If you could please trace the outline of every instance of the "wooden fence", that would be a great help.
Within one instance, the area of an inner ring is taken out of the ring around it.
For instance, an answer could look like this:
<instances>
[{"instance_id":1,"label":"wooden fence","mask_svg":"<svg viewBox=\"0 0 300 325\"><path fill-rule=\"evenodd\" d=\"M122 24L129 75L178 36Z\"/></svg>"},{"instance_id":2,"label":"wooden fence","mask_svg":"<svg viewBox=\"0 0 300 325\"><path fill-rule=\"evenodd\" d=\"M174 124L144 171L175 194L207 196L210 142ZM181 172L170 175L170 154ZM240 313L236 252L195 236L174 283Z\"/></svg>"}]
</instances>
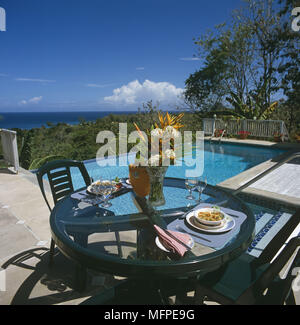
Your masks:
<instances>
[{"instance_id":1,"label":"wooden fence","mask_svg":"<svg viewBox=\"0 0 300 325\"><path fill-rule=\"evenodd\" d=\"M13 166L16 173L18 173L19 167L19 160L17 144L17 134L15 131L3 129L0 129L1 137L2 148L3 150L3 154L5 162Z\"/></svg>"},{"instance_id":2,"label":"wooden fence","mask_svg":"<svg viewBox=\"0 0 300 325\"><path fill-rule=\"evenodd\" d=\"M249 132L249 135L260 138L274 138L275 135L281 135L282 140L289 139L289 135L286 127L284 122L280 120L251 120L245 119L241 120L229 120L225 121L220 119L212 119L204 118L203 121L203 130L206 135L214 136L216 130L226 130L227 135L237 136L241 131L245 132Z\"/></svg>"}]
</instances>

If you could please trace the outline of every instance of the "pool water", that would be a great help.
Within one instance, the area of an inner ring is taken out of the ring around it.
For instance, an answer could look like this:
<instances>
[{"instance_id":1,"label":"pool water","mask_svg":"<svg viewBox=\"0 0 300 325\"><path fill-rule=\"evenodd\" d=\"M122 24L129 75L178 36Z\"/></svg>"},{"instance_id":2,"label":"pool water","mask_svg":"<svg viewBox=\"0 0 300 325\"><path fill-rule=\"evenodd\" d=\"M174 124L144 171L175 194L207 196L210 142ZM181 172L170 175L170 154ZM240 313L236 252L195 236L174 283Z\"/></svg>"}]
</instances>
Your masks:
<instances>
[{"instance_id":1,"label":"pool water","mask_svg":"<svg viewBox=\"0 0 300 325\"><path fill-rule=\"evenodd\" d=\"M261 163L279 155L285 152L285 150L258 146L242 145L220 143L222 144L205 142L204 147L204 154L203 175L207 177L207 182L212 185L215 185L244 171ZM90 161L86 161L85 165L90 176L95 180L102 178L103 179L113 179L118 176L119 178L128 177L128 166L114 166L100 167L95 160ZM185 178L186 169L192 169L183 164L182 166L170 166L167 171L166 176L169 177ZM83 181L79 177L77 182L77 175L73 174L75 177L75 187L84 185Z\"/></svg>"}]
</instances>

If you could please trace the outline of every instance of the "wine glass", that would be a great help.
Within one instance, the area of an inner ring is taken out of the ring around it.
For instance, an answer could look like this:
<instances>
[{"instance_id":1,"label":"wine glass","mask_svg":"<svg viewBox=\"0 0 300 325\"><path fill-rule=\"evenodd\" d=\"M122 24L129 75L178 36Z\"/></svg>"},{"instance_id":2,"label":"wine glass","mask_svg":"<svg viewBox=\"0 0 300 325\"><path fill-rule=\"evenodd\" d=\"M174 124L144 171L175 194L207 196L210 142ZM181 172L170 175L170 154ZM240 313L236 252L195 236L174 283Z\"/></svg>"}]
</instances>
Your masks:
<instances>
[{"instance_id":1,"label":"wine glass","mask_svg":"<svg viewBox=\"0 0 300 325\"><path fill-rule=\"evenodd\" d=\"M102 207L107 208L112 206L112 203L108 201L113 191L114 187L112 183L110 182L107 183L103 184L101 190L101 194L104 200L102 204L101 205Z\"/></svg>"},{"instance_id":2,"label":"wine glass","mask_svg":"<svg viewBox=\"0 0 300 325\"><path fill-rule=\"evenodd\" d=\"M199 204L201 201L201 196L207 185L207 178L208 177L202 176L199 178L199 182L196 189L198 192L199 193L198 202Z\"/></svg>"},{"instance_id":3,"label":"wine glass","mask_svg":"<svg viewBox=\"0 0 300 325\"><path fill-rule=\"evenodd\" d=\"M185 180L185 184L186 188L189 192L189 194L186 198L190 200L194 200L195 199L193 195L192 196L192 191L197 188L199 181L197 177L187 177Z\"/></svg>"}]
</instances>

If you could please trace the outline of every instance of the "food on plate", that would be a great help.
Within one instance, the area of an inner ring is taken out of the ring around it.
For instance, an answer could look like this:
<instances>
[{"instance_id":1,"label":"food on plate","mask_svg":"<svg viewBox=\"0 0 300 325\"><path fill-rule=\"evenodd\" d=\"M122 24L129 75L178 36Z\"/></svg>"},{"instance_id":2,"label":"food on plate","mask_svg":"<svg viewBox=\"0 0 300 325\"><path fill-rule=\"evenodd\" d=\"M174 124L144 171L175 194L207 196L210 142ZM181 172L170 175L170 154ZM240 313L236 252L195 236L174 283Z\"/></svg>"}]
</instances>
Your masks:
<instances>
[{"instance_id":1,"label":"food on plate","mask_svg":"<svg viewBox=\"0 0 300 325\"><path fill-rule=\"evenodd\" d=\"M122 184L123 183L114 181L106 180L100 181L102 180L98 180L90 185L87 189L88 192L97 195L101 195L103 191L106 187L110 186L114 187L113 193L119 190L122 186Z\"/></svg>"},{"instance_id":2,"label":"food on plate","mask_svg":"<svg viewBox=\"0 0 300 325\"><path fill-rule=\"evenodd\" d=\"M200 219L202 219L208 221L220 221L222 220L224 216L222 215L224 214L219 211L214 210L212 211L201 211L199 212L197 217Z\"/></svg>"},{"instance_id":3,"label":"food on plate","mask_svg":"<svg viewBox=\"0 0 300 325\"><path fill-rule=\"evenodd\" d=\"M225 216L224 213L221 212L220 209L210 208L204 208L197 210L194 215L195 219L196 222L199 223L211 226L219 226L223 221Z\"/></svg>"}]
</instances>

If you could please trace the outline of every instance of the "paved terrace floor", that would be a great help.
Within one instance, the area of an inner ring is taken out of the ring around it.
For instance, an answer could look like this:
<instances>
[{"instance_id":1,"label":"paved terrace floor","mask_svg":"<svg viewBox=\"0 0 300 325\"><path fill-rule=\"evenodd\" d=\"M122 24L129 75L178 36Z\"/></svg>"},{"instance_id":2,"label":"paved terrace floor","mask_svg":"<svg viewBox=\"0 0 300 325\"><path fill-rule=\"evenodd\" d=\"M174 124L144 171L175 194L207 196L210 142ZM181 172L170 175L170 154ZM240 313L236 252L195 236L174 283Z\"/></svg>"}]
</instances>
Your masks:
<instances>
[{"instance_id":1,"label":"paved terrace floor","mask_svg":"<svg viewBox=\"0 0 300 325\"><path fill-rule=\"evenodd\" d=\"M40 305L59 304L77 304L94 294L114 284L123 279L89 271L87 289L82 293L78 293L74 288L74 264L57 251L53 268L48 268L48 250L50 243L49 210L42 196L34 175L24 170L20 171L17 176L6 169L0 169L0 268L5 269L5 291L0 287L0 304L4 305L13 304L36 304Z\"/></svg>"}]
</instances>

